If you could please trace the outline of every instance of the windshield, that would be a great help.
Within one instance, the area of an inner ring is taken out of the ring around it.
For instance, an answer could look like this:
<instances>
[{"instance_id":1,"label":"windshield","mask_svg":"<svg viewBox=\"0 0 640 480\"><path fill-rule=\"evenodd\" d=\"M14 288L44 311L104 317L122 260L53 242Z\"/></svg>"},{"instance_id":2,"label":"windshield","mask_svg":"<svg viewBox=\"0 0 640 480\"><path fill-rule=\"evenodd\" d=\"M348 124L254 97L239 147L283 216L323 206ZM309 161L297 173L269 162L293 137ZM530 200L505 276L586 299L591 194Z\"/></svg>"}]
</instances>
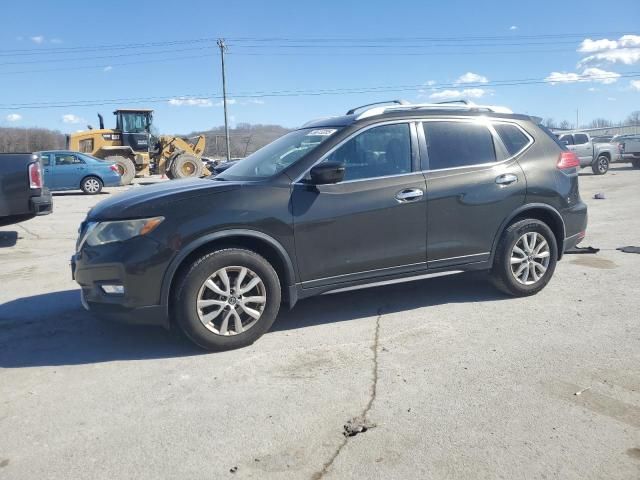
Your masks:
<instances>
[{"instance_id":1,"label":"windshield","mask_svg":"<svg viewBox=\"0 0 640 480\"><path fill-rule=\"evenodd\" d=\"M310 128L297 130L289 133L260 149L232 166L216 177L216 179L227 180L246 180L268 178L280 172L297 161L302 157L316 148L336 132L337 128Z\"/></svg>"},{"instance_id":2,"label":"windshield","mask_svg":"<svg viewBox=\"0 0 640 480\"><path fill-rule=\"evenodd\" d=\"M120 112L122 125L120 127L123 132L130 133L146 133L149 131L150 123L150 114L145 112L146 113L130 113Z\"/></svg>"}]
</instances>

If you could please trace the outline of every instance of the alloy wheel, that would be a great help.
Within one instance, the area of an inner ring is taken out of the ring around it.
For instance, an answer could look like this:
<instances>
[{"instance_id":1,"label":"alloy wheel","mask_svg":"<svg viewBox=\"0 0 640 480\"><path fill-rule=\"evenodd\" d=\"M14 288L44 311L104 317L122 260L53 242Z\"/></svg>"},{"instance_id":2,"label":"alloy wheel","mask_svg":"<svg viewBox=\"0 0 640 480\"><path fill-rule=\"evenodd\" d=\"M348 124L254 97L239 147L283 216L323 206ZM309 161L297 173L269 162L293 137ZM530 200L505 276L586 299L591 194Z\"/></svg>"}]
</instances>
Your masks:
<instances>
[{"instance_id":1,"label":"alloy wheel","mask_svg":"<svg viewBox=\"0 0 640 480\"><path fill-rule=\"evenodd\" d=\"M607 158L605 157L601 157L598 161L598 165L597 165L599 172L603 174L607 171L609 166L609 162Z\"/></svg>"},{"instance_id":2,"label":"alloy wheel","mask_svg":"<svg viewBox=\"0 0 640 480\"><path fill-rule=\"evenodd\" d=\"M85 181L84 185L85 189L88 193L97 193L100 189L100 183L97 179L93 178L90 178Z\"/></svg>"},{"instance_id":3,"label":"alloy wheel","mask_svg":"<svg viewBox=\"0 0 640 480\"><path fill-rule=\"evenodd\" d=\"M510 261L512 274L519 283L525 285L532 285L538 282L546 273L549 265L551 254L549 244L543 235L537 232L527 232L519 238L512 249Z\"/></svg>"},{"instance_id":4,"label":"alloy wheel","mask_svg":"<svg viewBox=\"0 0 640 480\"><path fill-rule=\"evenodd\" d=\"M261 317L266 305L266 289L263 281L255 272L245 267L237 266L230 266L222 268L209 277L200 288L197 298L197 310L199 319L206 328L217 335L228 336L235 335L245 332L256 324Z\"/></svg>"}]
</instances>

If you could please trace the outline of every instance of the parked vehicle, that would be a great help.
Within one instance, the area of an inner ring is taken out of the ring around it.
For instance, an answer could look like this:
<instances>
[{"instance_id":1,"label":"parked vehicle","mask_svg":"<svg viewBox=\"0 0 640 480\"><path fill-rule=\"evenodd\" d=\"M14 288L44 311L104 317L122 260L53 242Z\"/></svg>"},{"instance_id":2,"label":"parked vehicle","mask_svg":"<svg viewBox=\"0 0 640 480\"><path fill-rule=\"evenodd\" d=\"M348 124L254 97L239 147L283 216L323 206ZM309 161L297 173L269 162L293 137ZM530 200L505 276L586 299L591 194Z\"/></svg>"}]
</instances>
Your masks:
<instances>
[{"instance_id":1,"label":"parked vehicle","mask_svg":"<svg viewBox=\"0 0 640 480\"><path fill-rule=\"evenodd\" d=\"M622 162L631 162L634 168L640 168L640 135L619 135L612 138L612 143L616 144L618 148Z\"/></svg>"},{"instance_id":2,"label":"parked vehicle","mask_svg":"<svg viewBox=\"0 0 640 480\"><path fill-rule=\"evenodd\" d=\"M566 145L568 149L574 152L579 157L581 168L591 166L592 170L595 175L603 175L608 171L611 163L619 160L620 157L617 146L611 143L596 142L587 132L578 132L576 133L568 133L559 135L559 140Z\"/></svg>"},{"instance_id":3,"label":"parked vehicle","mask_svg":"<svg viewBox=\"0 0 640 480\"><path fill-rule=\"evenodd\" d=\"M45 187L41 163L37 155L28 153L6 154L0 154L0 227L21 222L39 215L46 215L52 212L52 199L49 190Z\"/></svg>"},{"instance_id":4,"label":"parked vehicle","mask_svg":"<svg viewBox=\"0 0 640 480\"><path fill-rule=\"evenodd\" d=\"M113 187L121 185L121 179L117 167L114 163L102 160L79 152L57 150L55 151L45 151L36 153L41 158L44 169L45 181L51 191L82 190L85 194L94 195L100 193L103 187Z\"/></svg>"},{"instance_id":5,"label":"parked vehicle","mask_svg":"<svg viewBox=\"0 0 640 480\"><path fill-rule=\"evenodd\" d=\"M585 235L587 208L580 198L578 184L579 159L532 117L509 113L505 108L467 104L434 104L410 105L398 102L354 108L342 116L310 122L278 139L211 179L187 179L136 189L106 200L94 207L82 224L72 266L86 308L100 315L135 323L179 326L193 342L206 349L219 350L249 345L267 331L274 322L282 302L292 308L300 298L387 282L450 274L473 270L487 270L498 289L515 296L534 295L547 285L565 251L575 246Z\"/></svg>"}]
</instances>

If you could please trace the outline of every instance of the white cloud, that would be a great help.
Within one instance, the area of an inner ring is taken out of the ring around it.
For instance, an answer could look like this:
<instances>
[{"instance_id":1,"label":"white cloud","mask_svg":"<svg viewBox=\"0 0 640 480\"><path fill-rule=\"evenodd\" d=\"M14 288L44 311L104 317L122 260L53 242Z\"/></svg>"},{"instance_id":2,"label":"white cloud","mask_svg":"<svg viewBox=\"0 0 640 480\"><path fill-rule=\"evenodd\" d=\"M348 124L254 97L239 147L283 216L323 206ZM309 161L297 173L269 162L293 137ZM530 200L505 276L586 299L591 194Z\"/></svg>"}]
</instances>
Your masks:
<instances>
[{"instance_id":1,"label":"white cloud","mask_svg":"<svg viewBox=\"0 0 640 480\"><path fill-rule=\"evenodd\" d=\"M113 68L113 67L109 65L109 66L104 67L103 71L106 72L108 72L112 70Z\"/></svg>"},{"instance_id":2,"label":"white cloud","mask_svg":"<svg viewBox=\"0 0 640 480\"><path fill-rule=\"evenodd\" d=\"M606 71L599 68L593 67L584 69L582 76L593 82L605 84L611 84L616 82L621 75L615 72Z\"/></svg>"},{"instance_id":3,"label":"white cloud","mask_svg":"<svg viewBox=\"0 0 640 480\"><path fill-rule=\"evenodd\" d=\"M251 99L246 103L253 104L261 105L265 103L264 100L258 99Z\"/></svg>"},{"instance_id":4,"label":"white cloud","mask_svg":"<svg viewBox=\"0 0 640 480\"><path fill-rule=\"evenodd\" d=\"M514 25L513 25L509 27L509 30L514 31L518 29L518 26Z\"/></svg>"},{"instance_id":5,"label":"white cloud","mask_svg":"<svg viewBox=\"0 0 640 480\"><path fill-rule=\"evenodd\" d=\"M58 38L54 38L50 40L50 43L55 44L61 44L64 42L60 39Z\"/></svg>"},{"instance_id":6,"label":"white cloud","mask_svg":"<svg viewBox=\"0 0 640 480\"><path fill-rule=\"evenodd\" d=\"M74 114L66 114L61 117L63 123L70 124L77 124L82 122L85 120L80 117Z\"/></svg>"},{"instance_id":7,"label":"white cloud","mask_svg":"<svg viewBox=\"0 0 640 480\"><path fill-rule=\"evenodd\" d=\"M621 75L615 72L606 71L602 69L594 67L583 69L583 74L572 72L551 72L551 74L545 78L546 81L553 85L560 83L593 82L604 84L611 84L616 82Z\"/></svg>"},{"instance_id":8,"label":"white cloud","mask_svg":"<svg viewBox=\"0 0 640 480\"><path fill-rule=\"evenodd\" d=\"M6 115L5 119L9 122L17 122L23 119L22 115L16 113L12 113L7 115Z\"/></svg>"},{"instance_id":9,"label":"white cloud","mask_svg":"<svg viewBox=\"0 0 640 480\"><path fill-rule=\"evenodd\" d=\"M44 36L40 35L36 36L34 36L30 37L30 38L32 42L37 44L41 44L44 42L45 38Z\"/></svg>"},{"instance_id":10,"label":"white cloud","mask_svg":"<svg viewBox=\"0 0 640 480\"><path fill-rule=\"evenodd\" d=\"M458 78L455 83L457 84L480 83L487 83L488 81L487 77L471 72L467 72Z\"/></svg>"},{"instance_id":11,"label":"white cloud","mask_svg":"<svg viewBox=\"0 0 640 480\"><path fill-rule=\"evenodd\" d=\"M433 80L429 80L424 84L427 86L432 86L436 84L437 82Z\"/></svg>"},{"instance_id":12,"label":"white cloud","mask_svg":"<svg viewBox=\"0 0 640 480\"><path fill-rule=\"evenodd\" d=\"M479 98L485 95L487 92L486 90L478 88L470 88L472 89L454 90L444 90L437 92L431 93L428 97L434 100L448 100L466 98Z\"/></svg>"},{"instance_id":13,"label":"white cloud","mask_svg":"<svg viewBox=\"0 0 640 480\"><path fill-rule=\"evenodd\" d=\"M600 89L598 89L594 87L589 87L587 90L590 92L595 92L599 90Z\"/></svg>"},{"instance_id":14,"label":"white cloud","mask_svg":"<svg viewBox=\"0 0 640 480\"><path fill-rule=\"evenodd\" d=\"M188 98L180 97L178 98L173 98L168 101L169 105L181 107L179 106L192 106L205 107L209 107L214 106L210 99L202 98Z\"/></svg>"},{"instance_id":15,"label":"white cloud","mask_svg":"<svg viewBox=\"0 0 640 480\"><path fill-rule=\"evenodd\" d=\"M640 80L631 80L630 83L630 87L635 90L638 91L640 91Z\"/></svg>"},{"instance_id":16,"label":"white cloud","mask_svg":"<svg viewBox=\"0 0 640 480\"><path fill-rule=\"evenodd\" d=\"M237 103L237 100L232 98L228 98L227 101L227 105L232 105ZM224 103L221 99L220 101L214 104L214 106L221 107L225 106L224 105Z\"/></svg>"},{"instance_id":17,"label":"white cloud","mask_svg":"<svg viewBox=\"0 0 640 480\"><path fill-rule=\"evenodd\" d=\"M640 35L625 35L616 40L605 39L593 40L588 38L583 41L578 49L578 52L591 54L582 59L579 63L579 66L591 64L614 63L621 63L627 65L631 65L640 61Z\"/></svg>"}]
</instances>

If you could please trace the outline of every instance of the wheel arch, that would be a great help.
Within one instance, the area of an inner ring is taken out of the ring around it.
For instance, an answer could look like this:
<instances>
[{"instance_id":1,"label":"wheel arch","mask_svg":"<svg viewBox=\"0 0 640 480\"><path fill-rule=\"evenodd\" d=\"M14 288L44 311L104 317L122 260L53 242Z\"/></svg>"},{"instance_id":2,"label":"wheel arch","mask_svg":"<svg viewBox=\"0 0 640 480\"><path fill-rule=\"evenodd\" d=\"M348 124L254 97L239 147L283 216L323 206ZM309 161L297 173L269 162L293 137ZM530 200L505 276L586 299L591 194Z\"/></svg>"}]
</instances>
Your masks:
<instances>
[{"instance_id":1,"label":"wheel arch","mask_svg":"<svg viewBox=\"0 0 640 480\"><path fill-rule=\"evenodd\" d=\"M197 258L214 250L226 248L244 248L255 252L264 257L275 269L280 282L283 299L291 306L298 300L295 291L295 272L291 258L280 242L263 232L245 229L231 229L206 235L194 241L184 248L180 252L170 264L163 279L161 294L161 303L169 316L169 303L182 272Z\"/></svg>"},{"instance_id":2,"label":"wheel arch","mask_svg":"<svg viewBox=\"0 0 640 480\"><path fill-rule=\"evenodd\" d=\"M563 257L563 248L566 231L564 221L561 215L556 209L549 205L545 204L529 204L522 206L511 214L502 224L495 237L492 246L490 263L493 264L495 254L498 244L505 230L512 224L520 220L527 218L533 218L541 221L548 225L554 234L557 243L558 251L558 261Z\"/></svg>"}]
</instances>

